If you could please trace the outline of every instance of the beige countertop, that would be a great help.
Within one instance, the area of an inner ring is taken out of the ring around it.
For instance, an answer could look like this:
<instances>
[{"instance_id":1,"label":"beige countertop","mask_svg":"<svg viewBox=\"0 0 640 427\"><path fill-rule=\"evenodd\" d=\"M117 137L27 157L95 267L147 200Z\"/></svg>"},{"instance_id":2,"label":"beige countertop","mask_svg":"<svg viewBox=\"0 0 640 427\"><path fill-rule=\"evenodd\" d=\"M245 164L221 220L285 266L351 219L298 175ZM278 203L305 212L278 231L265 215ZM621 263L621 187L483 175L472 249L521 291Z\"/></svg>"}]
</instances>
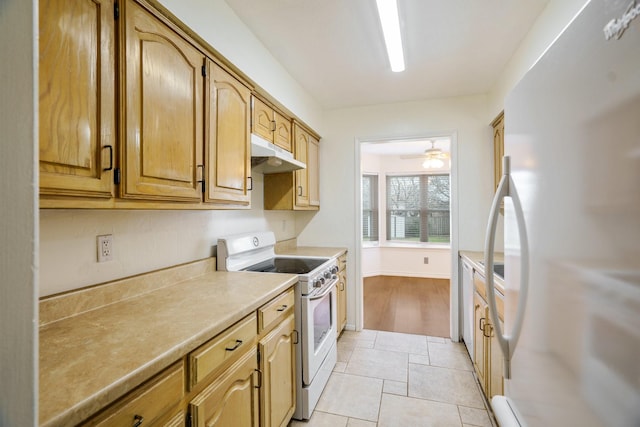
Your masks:
<instances>
[{"instance_id":1,"label":"beige countertop","mask_svg":"<svg viewBox=\"0 0 640 427\"><path fill-rule=\"evenodd\" d=\"M486 276L484 265L479 262L484 262L484 252L478 251L459 251L459 255L465 259L472 267L476 271L485 276ZM498 276L494 274L494 286L503 296L505 293L505 287L504 280ZM501 253L496 253L495 255L494 262L504 262L504 255Z\"/></svg>"},{"instance_id":2,"label":"beige countertop","mask_svg":"<svg viewBox=\"0 0 640 427\"><path fill-rule=\"evenodd\" d=\"M74 425L122 396L193 350L297 282L295 275L242 272L207 272L201 275L163 286L145 293L44 324L40 328L39 355L39 423L46 426Z\"/></svg>"},{"instance_id":3,"label":"beige countertop","mask_svg":"<svg viewBox=\"0 0 640 427\"><path fill-rule=\"evenodd\" d=\"M300 246L295 247L291 247L279 248L277 251L278 254L285 255L304 256L321 257L337 257L345 253L348 249L341 247L320 247Z\"/></svg>"}]
</instances>

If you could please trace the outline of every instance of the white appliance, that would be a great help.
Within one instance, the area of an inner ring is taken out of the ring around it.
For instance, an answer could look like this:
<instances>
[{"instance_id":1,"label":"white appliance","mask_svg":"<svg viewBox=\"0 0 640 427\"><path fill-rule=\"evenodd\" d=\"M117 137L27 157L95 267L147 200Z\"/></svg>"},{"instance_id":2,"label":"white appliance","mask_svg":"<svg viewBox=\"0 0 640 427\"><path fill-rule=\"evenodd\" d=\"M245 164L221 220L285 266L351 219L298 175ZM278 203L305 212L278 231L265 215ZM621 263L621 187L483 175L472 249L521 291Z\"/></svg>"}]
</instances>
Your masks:
<instances>
[{"instance_id":1,"label":"white appliance","mask_svg":"<svg viewBox=\"0 0 640 427\"><path fill-rule=\"evenodd\" d=\"M473 314L474 316L473 301L474 284L473 281L473 268L466 261L462 261L461 277L462 279L462 298L464 310L461 311L462 316L463 334L463 339L469 355L473 359L474 350L473 333L474 325Z\"/></svg>"},{"instance_id":2,"label":"white appliance","mask_svg":"<svg viewBox=\"0 0 640 427\"><path fill-rule=\"evenodd\" d=\"M244 271L297 274L298 282L295 286L295 325L300 337L296 345L296 366L297 370L296 409L293 417L297 419L309 419L333 370L337 360L337 295L336 288L338 267L336 258L282 256L275 254L275 235L271 232L257 232L229 236L218 239L217 256L218 270L227 271Z\"/></svg>"},{"instance_id":3,"label":"white appliance","mask_svg":"<svg viewBox=\"0 0 640 427\"><path fill-rule=\"evenodd\" d=\"M628 0L591 0L508 96L505 103L505 175L494 199L485 245L485 265L491 272L495 227L501 198L505 199L505 331L496 331L505 360L505 396L493 398L492 405L501 426L605 426L609 427L640 426L640 3ZM488 296L493 324L499 327L493 294ZM491 276L487 276L487 291L493 291Z\"/></svg>"}]
</instances>

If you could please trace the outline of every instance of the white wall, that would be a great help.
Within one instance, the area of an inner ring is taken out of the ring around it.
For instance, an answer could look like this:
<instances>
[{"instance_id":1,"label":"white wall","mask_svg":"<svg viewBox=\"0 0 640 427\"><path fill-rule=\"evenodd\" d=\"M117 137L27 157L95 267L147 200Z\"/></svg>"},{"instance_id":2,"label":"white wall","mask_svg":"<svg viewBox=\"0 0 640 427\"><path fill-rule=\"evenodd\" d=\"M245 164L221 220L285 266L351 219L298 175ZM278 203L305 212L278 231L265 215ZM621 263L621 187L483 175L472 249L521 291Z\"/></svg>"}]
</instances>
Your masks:
<instances>
[{"instance_id":1,"label":"white wall","mask_svg":"<svg viewBox=\"0 0 640 427\"><path fill-rule=\"evenodd\" d=\"M255 173L251 210L215 211L151 211L41 210L40 241L41 247L40 296L91 285L211 256L212 248L219 236L233 233L273 229L278 239L287 239L297 236L296 215L292 212L283 211L263 212L263 176ZM162 0L165 6L252 79L317 131L322 132L322 110L270 54L237 17L223 0ZM115 261L97 264L96 259L96 237L100 234L114 234Z\"/></svg>"},{"instance_id":2,"label":"white wall","mask_svg":"<svg viewBox=\"0 0 640 427\"><path fill-rule=\"evenodd\" d=\"M452 159L457 163L459 188L458 194L453 196L459 204L459 249L479 249L483 246L485 224L493 192L493 181L491 165L492 153L492 135L489 124L486 120L486 96L473 96L335 110L327 112L325 120L327 130L321 143L320 161L327 172L321 174L321 210L311 218L304 217L304 227L299 226L298 244L309 244L347 247L349 251L348 292L348 324L353 328L359 315L356 309L357 290L359 285L356 280L359 263L354 257L356 246L359 242L359 232L355 229L357 209L356 205L359 177L359 141L369 141L435 134L455 133L457 142L457 155Z\"/></svg>"},{"instance_id":3,"label":"white wall","mask_svg":"<svg viewBox=\"0 0 640 427\"><path fill-rule=\"evenodd\" d=\"M38 413L38 393L37 389L38 367L37 303L36 296L38 262L37 257L38 232L37 211L37 170L35 166L37 139L36 128L37 106L36 102L37 68L35 57L37 50L36 26L37 22L37 1L5 0L0 3L0 197L0 241L2 245L0 259L0 360L0 426L36 426Z\"/></svg>"}]
</instances>

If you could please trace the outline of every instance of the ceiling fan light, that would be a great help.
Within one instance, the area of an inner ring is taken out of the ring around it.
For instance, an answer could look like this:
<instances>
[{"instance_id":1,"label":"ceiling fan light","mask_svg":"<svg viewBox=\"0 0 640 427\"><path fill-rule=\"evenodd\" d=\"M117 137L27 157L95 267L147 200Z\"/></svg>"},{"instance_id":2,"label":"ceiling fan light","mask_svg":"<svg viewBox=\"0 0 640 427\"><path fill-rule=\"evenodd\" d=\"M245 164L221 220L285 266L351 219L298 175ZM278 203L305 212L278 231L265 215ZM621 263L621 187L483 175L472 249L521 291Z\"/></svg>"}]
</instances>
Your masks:
<instances>
[{"instance_id":1,"label":"ceiling fan light","mask_svg":"<svg viewBox=\"0 0 640 427\"><path fill-rule=\"evenodd\" d=\"M436 158L428 158L422 164L423 168L428 169L439 169L443 167L444 166L444 162L440 159Z\"/></svg>"}]
</instances>

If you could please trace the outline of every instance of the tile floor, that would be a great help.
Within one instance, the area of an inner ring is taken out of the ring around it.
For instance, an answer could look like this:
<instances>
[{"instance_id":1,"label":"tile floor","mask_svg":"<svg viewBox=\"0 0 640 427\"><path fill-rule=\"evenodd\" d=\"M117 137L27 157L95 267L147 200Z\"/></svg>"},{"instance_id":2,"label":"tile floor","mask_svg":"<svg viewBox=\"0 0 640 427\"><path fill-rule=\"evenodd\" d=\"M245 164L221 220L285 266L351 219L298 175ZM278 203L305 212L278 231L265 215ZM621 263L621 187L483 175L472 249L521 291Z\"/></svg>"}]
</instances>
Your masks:
<instances>
[{"instance_id":1,"label":"tile floor","mask_svg":"<svg viewBox=\"0 0 640 427\"><path fill-rule=\"evenodd\" d=\"M467 427L475 426L492 427L492 422L480 390L472 372L472 364L464 345L443 338L379 331L365 330L360 332L344 331L338 342L338 361L311 419L306 422L292 420L288 427L416 427L420 426Z\"/></svg>"}]
</instances>

